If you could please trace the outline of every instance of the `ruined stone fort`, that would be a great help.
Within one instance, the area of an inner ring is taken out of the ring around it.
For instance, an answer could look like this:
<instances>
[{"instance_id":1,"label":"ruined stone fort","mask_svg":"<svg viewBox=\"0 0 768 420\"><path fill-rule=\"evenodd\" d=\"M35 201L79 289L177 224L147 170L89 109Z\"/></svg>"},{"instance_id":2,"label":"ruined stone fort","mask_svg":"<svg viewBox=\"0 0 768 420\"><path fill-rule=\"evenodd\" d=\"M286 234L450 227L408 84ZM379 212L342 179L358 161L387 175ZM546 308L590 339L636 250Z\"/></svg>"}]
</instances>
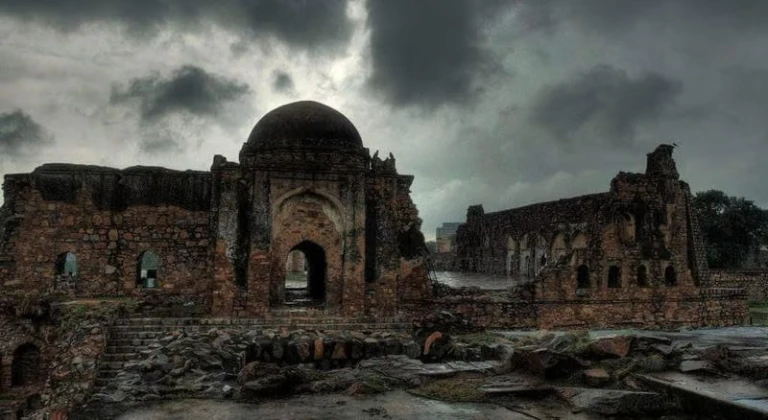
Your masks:
<instances>
[{"instance_id":1,"label":"ruined stone fort","mask_svg":"<svg viewBox=\"0 0 768 420\"><path fill-rule=\"evenodd\" d=\"M485 214L482 205L469 206L466 223L458 228L454 266L457 270L508 275L513 280L507 290L450 289L432 280L418 212L409 194L413 176L398 174L392 155L385 159L370 155L354 125L340 112L317 102L304 101L284 105L262 116L241 149L238 163L216 155L209 171L182 171L140 166L123 169L67 164L44 164L29 173L6 175L0 219L0 331L1 389L44 380L57 353L29 313L20 303L35 297L58 301L100 298L132 298L146 303L146 316L192 317L235 320L270 319L287 325L296 314L317 321L330 317L360 322L417 321L443 311L459 315L482 327L514 328L665 327L742 324L747 316L746 296L741 288L714 287L709 275L688 185L679 179L670 145L662 145L648 155L646 173L619 173L611 182L609 192ZM286 275L290 270L306 275L301 287L287 286Z\"/></svg>"},{"instance_id":2,"label":"ruined stone fort","mask_svg":"<svg viewBox=\"0 0 768 420\"><path fill-rule=\"evenodd\" d=\"M414 177L397 173L394 158L371 157L354 125L340 112L317 102L305 101L285 105L266 114L255 126L241 150L238 164L216 155L210 171L177 171L153 167L133 167L122 170L96 166L46 164L27 174L8 175L5 179L0 269L1 291L33 290L71 293L74 297L157 295L195 304L205 312L217 316L256 316L279 311L297 302L326 312L353 316L393 313L401 299L426 299L431 293L425 270L425 249L416 209L408 193ZM286 258L294 250L302 251L309 265L305 290L285 290Z\"/></svg>"}]
</instances>

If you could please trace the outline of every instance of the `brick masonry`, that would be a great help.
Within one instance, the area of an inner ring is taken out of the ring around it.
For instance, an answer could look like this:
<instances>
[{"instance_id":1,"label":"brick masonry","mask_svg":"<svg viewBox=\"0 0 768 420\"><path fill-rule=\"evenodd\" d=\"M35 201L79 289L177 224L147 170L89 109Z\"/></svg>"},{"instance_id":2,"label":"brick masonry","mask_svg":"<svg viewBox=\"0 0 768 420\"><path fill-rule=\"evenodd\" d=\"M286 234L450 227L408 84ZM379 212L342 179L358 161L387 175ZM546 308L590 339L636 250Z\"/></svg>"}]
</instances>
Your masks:
<instances>
[{"instance_id":1,"label":"brick masonry","mask_svg":"<svg viewBox=\"0 0 768 420\"><path fill-rule=\"evenodd\" d=\"M482 206L469 206L466 222L457 231L457 252L453 264L458 270L509 275L530 286L534 298L529 302L537 308L535 325L594 325L630 323L640 325L651 324L728 325L742 323L746 317L745 294L741 291L709 290L719 285L711 281L696 217L691 210L691 194L688 185L679 178L672 155L673 146L662 145L648 155L646 172L642 174L620 172L612 181L609 192L578 197L485 214ZM722 319L710 316L711 312L722 314Z\"/></svg>"},{"instance_id":2,"label":"brick masonry","mask_svg":"<svg viewBox=\"0 0 768 420\"><path fill-rule=\"evenodd\" d=\"M29 173L7 175L3 185L5 202L0 212L0 293L58 293L74 297L127 296L173 297L175 301L193 300L217 316L260 316L286 306L284 283L287 255L294 249L317 251L323 311L330 314L371 315L394 313L399 298L427 298L431 289L425 273L425 248L417 211L409 196L413 176L399 175L393 157L370 156L352 123L336 111L319 103L299 102L275 109L260 121L241 151L239 164L216 155L210 171L178 171L153 167L135 167L122 170L88 165L46 164ZM76 258L76 273L63 271L61 265L68 252ZM146 255L157 257L151 265L142 265Z\"/></svg>"}]
</instances>

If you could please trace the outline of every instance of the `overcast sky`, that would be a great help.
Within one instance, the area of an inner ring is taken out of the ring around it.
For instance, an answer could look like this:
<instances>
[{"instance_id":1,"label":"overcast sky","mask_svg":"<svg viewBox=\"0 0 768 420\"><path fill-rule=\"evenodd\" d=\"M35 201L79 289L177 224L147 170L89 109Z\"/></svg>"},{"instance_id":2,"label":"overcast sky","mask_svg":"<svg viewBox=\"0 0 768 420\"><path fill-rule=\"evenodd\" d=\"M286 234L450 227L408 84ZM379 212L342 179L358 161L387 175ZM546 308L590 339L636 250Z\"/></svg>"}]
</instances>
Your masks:
<instances>
[{"instance_id":1,"label":"overcast sky","mask_svg":"<svg viewBox=\"0 0 768 420\"><path fill-rule=\"evenodd\" d=\"M124 167L138 164L208 170L215 153L234 160L254 124L266 111L285 103L303 99L322 101L347 115L359 130L368 149L396 155L399 173L416 175L411 193L425 222L422 229L429 239L442 221L463 221L467 206L480 203L489 211L606 190L617 171L644 171L645 155L662 142L677 142L675 155L682 178L696 191L716 188L768 207L768 166L768 0L347 0L60 0L0 0L0 173L29 172L44 162L75 162Z\"/></svg>"}]
</instances>

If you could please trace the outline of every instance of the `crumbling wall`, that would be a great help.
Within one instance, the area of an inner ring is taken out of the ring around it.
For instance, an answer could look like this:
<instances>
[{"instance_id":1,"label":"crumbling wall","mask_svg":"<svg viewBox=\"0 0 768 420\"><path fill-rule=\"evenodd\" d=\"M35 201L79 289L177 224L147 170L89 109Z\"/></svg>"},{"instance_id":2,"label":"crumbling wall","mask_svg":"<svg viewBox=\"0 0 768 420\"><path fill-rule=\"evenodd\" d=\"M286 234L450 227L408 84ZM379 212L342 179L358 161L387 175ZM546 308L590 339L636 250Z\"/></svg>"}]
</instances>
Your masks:
<instances>
[{"instance_id":1,"label":"crumbling wall","mask_svg":"<svg viewBox=\"0 0 768 420\"><path fill-rule=\"evenodd\" d=\"M597 211L608 198L608 193L602 193L544 203L540 203L514 209L482 214L475 218L476 222L462 225L457 232L456 243L456 265L467 271L473 271L497 274L507 274L509 260L508 245L510 238L518 244L512 255L516 257L510 264L515 267L524 266L525 261L520 259L520 250L527 246L531 249L535 248L535 237L542 236L547 243L547 252L551 249L555 236L561 233L566 236L568 246L573 238L588 224L594 224ZM542 253L536 255L532 253L530 262L532 267L541 259ZM482 206L476 206L474 212L482 212Z\"/></svg>"},{"instance_id":2,"label":"crumbling wall","mask_svg":"<svg viewBox=\"0 0 768 420\"><path fill-rule=\"evenodd\" d=\"M511 275L521 281L535 281L535 301L543 311L542 326L560 322L555 318L564 317L599 323L586 308L603 308L614 311L604 317L616 317L615 323L625 319L638 324L672 322L675 317L693 323L700 305L695 303L702 292L702 286L709 286L709 277L696 217L691 208L690 186L680 180L672 156L672 146L662 145L647 156L647 171L642 174L620 172L612 181L609 192L485 214L481 205L468 208L467 221L457 232L457 264L462 270ZM611 302L637 302L626 306L634 309L628 312ZM673 302L689 302L679 307Z\"/></svg>"},{"instance_id":3,"label":"crumbling wall","mask_svg":"<svg viewBox=\"0 0 768 420\"><path fill-rule=\"evenodd\" d=\"M204 280L210 278L210 174L202 172L180 172L156 168L132 168L122 171L114 169L79 165L55 165L49 164L36 169L32 174L6 175L6 199L11 198L15 226L4 245L0 259L13 269L4 268L1 288L6 291L21 290L44 292L68 293L78 296L116 296L134 293L167 293L197 296L209 294L210 283ZM157 289L146 289L140 279L140 259L144 251L151 251L159 257L160 265L157 269ZM75 254L78 268L76 275L63 280L57 270L57 259L66 252Z\"/></svg>"},{"instance_id":4,"label":"crumbling wall","mask_svg":"<svg viewBox=\"0 0 768 420\"><path fill-rule=\"evenodd\" d=\"M421 220L418 216L418 211L410 196L410 188L414 178L409 175L399 175L396 170L394 156L381 160L375 155L371 160L371 166L366 187L366 200L367 216L375 216L375 223L368 223L366 231L366 314L374 316L388 316L396 313L398 302L407 299L421 299L432 295L428 275L428 252L421 229Z\"/></svg>"},{"instance_id":5,"label":"crumbling wall","mask_svg":"<svg viewBox=\"0 0 768 420\"><path fill-rule=\"evenodd\" d=\"M414 301L403 305L403 312L413 319L421 319L442 311L459 314L480 327L491 328L534 329L661 328L669 329L682 327L723 326L744 325L748 317L748 310L743 293L712 290L698 295L685 298L669 299L660 296L607 300L562 300L544 301L521 299L503 292L484 292L461 296L448 296L425 301Z\"/></svg>"}]
</instances>

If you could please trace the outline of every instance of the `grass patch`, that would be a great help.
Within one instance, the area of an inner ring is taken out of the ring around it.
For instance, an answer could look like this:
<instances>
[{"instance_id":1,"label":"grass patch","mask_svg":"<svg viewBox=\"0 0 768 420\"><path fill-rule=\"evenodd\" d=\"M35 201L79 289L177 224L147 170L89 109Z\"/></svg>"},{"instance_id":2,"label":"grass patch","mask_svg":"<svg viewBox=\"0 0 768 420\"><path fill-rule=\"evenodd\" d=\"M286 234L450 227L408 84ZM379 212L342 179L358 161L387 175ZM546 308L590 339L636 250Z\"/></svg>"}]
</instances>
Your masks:
<instances>
[{"instance_id":1,"label":"grass patch","mask_svg":"<svg viewBox=\"0 0 768 420\"><path fill-rule=\"evenodd\" d=\"M481 402L485 400L485 395L480 389L484 381L480 378L470 378L457 376L452 378L435 380L424 385L409 392L415 395L427 398L451 402Z\"/></svg>"},{"instance_id":2,"label":"grass patch","mask_svg":"<svg viewBox=\"0 0 768 420\"><path fill-rule=\"evenodd\" d=\"M768 301L749 301L748 304L749 308L768 308Z\"/></svg>"}]
</instances>

